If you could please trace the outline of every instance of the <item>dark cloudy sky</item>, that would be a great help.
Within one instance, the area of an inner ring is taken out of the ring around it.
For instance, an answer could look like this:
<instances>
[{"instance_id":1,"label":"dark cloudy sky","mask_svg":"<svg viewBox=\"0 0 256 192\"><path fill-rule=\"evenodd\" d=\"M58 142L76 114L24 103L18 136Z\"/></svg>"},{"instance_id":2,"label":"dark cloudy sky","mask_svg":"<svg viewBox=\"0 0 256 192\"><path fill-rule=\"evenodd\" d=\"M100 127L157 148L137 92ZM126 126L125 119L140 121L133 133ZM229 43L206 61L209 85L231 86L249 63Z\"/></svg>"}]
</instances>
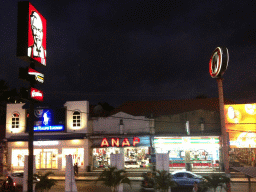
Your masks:
<instances>
[{"instance_id":1,"label":"dark cloudy sky","mask_svg":"<svg viewBox=\"0 0 256 192\"><path fill-rule=\"evenodd\" d=\"M30 1L47 20L47 67L37 69L45 74L45 83L37 87L45 92L45 101L88 100L92 105L101 102L107 102L115 107L128 100L189 99L203 93L209 97L218 97L218 89L216 81L210 77L208 64L211 54L217 46L224 46L228 48L230 57L228 69L224 75L224 97L240 102L256 102L256 80L255 76L256 44L255 34L256 30L256 5L254 1L242 0L222 1L216 0L212 1L200 0L187 1L129 0L58 0L40 1L32 0ZM18 79L18 68L28 66L27 63L16 57L17 19L17 0L2 0L0 16L0 79L4 79L12 87L19 88L27 84Z\"/></svg>"}]
</instances>

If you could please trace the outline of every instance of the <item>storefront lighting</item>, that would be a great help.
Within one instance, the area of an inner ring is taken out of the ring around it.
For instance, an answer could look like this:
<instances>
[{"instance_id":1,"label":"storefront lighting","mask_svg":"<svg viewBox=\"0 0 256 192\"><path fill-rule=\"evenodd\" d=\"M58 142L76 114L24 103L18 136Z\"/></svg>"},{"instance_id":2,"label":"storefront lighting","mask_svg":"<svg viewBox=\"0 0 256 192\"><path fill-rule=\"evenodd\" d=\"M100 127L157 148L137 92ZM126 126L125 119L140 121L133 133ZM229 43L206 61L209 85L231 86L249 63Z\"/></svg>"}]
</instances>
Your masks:
<instances>
[{"instance_id":1,"label":"storefront lighting","mask_svg":"<svg viewBox=\"0 0 256 192\"><path fill-rule=\"evenodd\" d=\"M19 141L15 143L17 146L21 146L24 145L24 142L20 141Z\"/></svg>"},{"instance_id":2,"label":"storefront lighting","mask_svg":"<svg viewBox=\"0 0 256 192\"><path fill-rule=\"evenodd\" d=\"M75 144L79 144L80 142L80 140L76 139L71 141L73 142L71 143Z\"/></svg>"},{"instance_id":3,"label":"storefront lighting","mask_svg":"<svg viewBox=\"0 0 256 192\"><path fill-rule=\"evenodd\" d=\"M35 146L40 146L45 145L43 146L52 145L58 145L59 143L59 141L34 141L33 144Z\"/></svg>"}]
</instances>

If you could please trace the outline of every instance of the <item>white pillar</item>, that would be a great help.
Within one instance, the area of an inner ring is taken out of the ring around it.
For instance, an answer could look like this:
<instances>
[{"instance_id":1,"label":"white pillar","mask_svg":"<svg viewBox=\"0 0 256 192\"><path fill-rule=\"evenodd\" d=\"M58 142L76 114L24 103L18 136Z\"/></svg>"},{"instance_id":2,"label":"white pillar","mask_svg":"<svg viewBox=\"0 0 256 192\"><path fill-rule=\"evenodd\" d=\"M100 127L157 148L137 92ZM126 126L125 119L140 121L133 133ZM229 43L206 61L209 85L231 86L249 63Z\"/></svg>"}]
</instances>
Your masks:
<instances>
[{"instance_id":1,"label":"white pillar","mask_svg":"<svg viewBox=\"0 0 256 192\"><path fill-rule=\"evenodd\" d=\"M65 192L77 192L77 188L75 180L74 172L74 168L72 160L72 155L67 155L66 158L66 164L65 181Z\"/></svg>"}]
</instances>

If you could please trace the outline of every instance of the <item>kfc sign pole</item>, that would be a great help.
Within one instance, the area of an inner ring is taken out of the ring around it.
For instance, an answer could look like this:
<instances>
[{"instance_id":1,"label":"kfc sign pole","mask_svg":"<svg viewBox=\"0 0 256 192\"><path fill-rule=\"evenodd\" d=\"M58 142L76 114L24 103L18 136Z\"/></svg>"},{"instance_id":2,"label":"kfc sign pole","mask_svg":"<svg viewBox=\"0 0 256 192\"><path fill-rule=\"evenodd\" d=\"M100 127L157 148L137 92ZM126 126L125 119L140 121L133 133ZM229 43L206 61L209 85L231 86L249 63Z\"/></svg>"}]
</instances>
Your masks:
<instances>
[{"instance_id":1,"label":"kfc sign pole","mask_svg":"<svg viewBox=\"0 0 256 192\"><path fill-rule=\"evenodd\" d=\"M222 136L221 139L222 155L223 155L222 159L224 163L224 165L226 176L230 177L229 163L228 140L228 136L226 130L225 124L224 105L223 86L222 81L222 77L228 66L229 58L228 49L225 47L217 47L211 56L209 64L209 72L212 78L216 78L218 84L219 100L220 113L221 127ZM231 187L229 182L227 185L227 192L231 192Z\"/></svg>"},{"instance_id":2,"label":"kfc sign pole","mask_svg":"<svg viewBox=\"0 0 256 192\"><path fill-rule=\"evenodd\" d=\"M29 113L29 118L28 122L29 132L28 146L29 150L28 163L28 175L27 192L33 192L33 173L34 175L33 166L34 155L33 152L34 130L34 105L35 101L43 102L43 92L35 88L35 84L44 82L44 74L41 73L35 70L35 66L36 67L46 66L46 20L30 2L25 1L23 2L18 2L18 16L17 39L17 56L30 64L28 68L20 68L19 73L19 78L29 82L29 90L22 89L22 96L30 102ZM23 190L27 190L26 189L23 185Z\"/></svg>"}]
</instances>

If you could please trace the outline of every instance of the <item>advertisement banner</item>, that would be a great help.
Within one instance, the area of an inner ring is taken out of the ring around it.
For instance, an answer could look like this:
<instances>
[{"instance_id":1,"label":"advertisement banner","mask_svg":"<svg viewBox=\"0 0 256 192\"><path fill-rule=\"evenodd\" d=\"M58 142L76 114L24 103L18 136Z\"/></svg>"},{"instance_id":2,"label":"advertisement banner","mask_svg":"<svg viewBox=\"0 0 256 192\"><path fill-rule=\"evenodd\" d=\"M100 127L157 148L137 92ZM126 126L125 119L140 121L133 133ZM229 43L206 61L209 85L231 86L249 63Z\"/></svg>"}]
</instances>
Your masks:
<instances>
[{"instance_id":1,"label":"advertisement banner","mask_svg":"<svg viewBox=\"0 0 256 192\"><path fill-rule=\"evenodd\" d=\"M35 88L31 88L30 91L30 98L35 100L40 101L42 102L43 100L43 92Z\"/></svg>"},{"instance_id":2,"label":"advertisement banner","mask_svg":"<svg viewBox=\"0 0 256 192\"><path fill-rule=\"evenodd\" d=\"M256 132L256 104L254 103L252 104L241 104L225 105L224 108L225 119L226 127L227 132Z\"/></svg>"},{"instance_id":3,"label":"advertisement banner","mask_svg":"<svg viewBox=\"0 0 256 192\"><path fill-rule=\"evenodd\" d=\"M24 60L28 62L31 62L31 60L40 65L46 66L46 20L41 14L30 2L26 1L22 2L18 2L18 15L17 38L17 56Z\"/></svg>"}]
</instances>

